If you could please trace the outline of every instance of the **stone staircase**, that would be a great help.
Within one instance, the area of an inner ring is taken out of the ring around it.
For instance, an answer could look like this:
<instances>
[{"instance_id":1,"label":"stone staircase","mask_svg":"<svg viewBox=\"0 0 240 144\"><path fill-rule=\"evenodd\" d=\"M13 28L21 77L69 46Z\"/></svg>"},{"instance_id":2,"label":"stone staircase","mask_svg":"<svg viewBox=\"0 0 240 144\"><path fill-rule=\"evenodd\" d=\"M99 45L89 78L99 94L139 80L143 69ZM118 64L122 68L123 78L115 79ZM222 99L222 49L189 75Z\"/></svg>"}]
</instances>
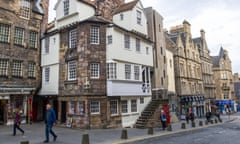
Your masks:
<instances>
[{"instance_id":1,"label":"stone staircase","mask_svg":"<svg viewBox=\"0 0 240 144\"><path fill-rule=\"evenodd\" d=\"M158 108L161 103L161 100L151 100L150 103L149 103L141 114L139 118L137 120L135 126L136 128L140 128L141 129L146 128L148 121L151 119L155 112Z\"/></svg>"}]
</instances>

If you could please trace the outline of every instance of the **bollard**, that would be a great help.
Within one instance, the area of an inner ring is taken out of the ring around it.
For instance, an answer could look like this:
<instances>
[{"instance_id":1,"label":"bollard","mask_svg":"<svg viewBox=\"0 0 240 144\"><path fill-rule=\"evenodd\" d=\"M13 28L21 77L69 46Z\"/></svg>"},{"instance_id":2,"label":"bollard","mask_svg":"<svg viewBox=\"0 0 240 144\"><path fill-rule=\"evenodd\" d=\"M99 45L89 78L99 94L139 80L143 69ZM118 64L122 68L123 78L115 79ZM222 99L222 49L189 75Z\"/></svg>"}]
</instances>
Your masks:
<instances>
[{"instance_id":1,"label":"bollard","mask_svg":"<svg viewBox=\"0 0 240 144\"><path fill-rule=\"evenodd\" d=\"M212 123L210 124L214 124L214 121L213 120L209 121Z\"/></svg>"},{"instance_id":2,"label":"bollard","mask_svg":"<svg viewBox=\"0 0 240 144\"><path fill-rule=\"evenodd\" d=\"M29 144L29 141L23 141L19 144Z\"/></svg>"},{"instance_id":3,"label":"bollard","mask_svg":"<svg viewBox=\"0 0 240 144\"><path fill-rule=\"evenodd\" d=\"M172 131L172 125L170 123L167 128L168 131Z\"/></svg>"},{"instance_id":4,"label":"bollard","mask_svg":"<svg viewBox=\"0 0 240 144\"><path fill-rule=\"evenodd\" d=\"M149 127L148 130L148 135L153 135L154 134L153 127Z\"/></svg>"},{"instance_id":5,"label":"bollard","mask_svg":"<svg viewBox=\"0 0 240 144\"><path fill-rule=\"evenodd\" d=\"M208 121L206 119L205 124L206 125L208 125Z\"/></svg>"},{"instance_id":6,"label":"bollard","mask_svg":"<svg viewBox=\"0 0 240 144\"><path fill-rule=\"evenodd\" d=\"M123 129L121 135L121 139L128 139L128 137L127 130L125 129Z\"/></svg>"},{"instance_id":7,"label":"bollard","mask_svg":"<svg viewBox=\"0 0 240 144\"><path fill-rule=\"evenodd\" d=\"M186 124L184 123L182 123L181 126L182 129L186 129Z\"/></svg>"},{"instance_id":8,"label":"bollard","mask_svg":"<svg viewBox=\"0 0 240 144\"><path fill-rule=\"evenodd\" d=\"M192 127L196 127L196 125L194 121L192 123Z\"/></svg>"},{"instance_id":9,"label":"bollard","mask_svg":"<svg viewBox=\"0 0 240 144\"><path fill-rule=\"evenodd\" d=\"M89 144L89 134L83 134L82 139L82 143L80 144Z\"/></svg>"},{"instance_id":10,"label":"bollard","mask_svg":"<svg viewBox=\"0 0 240 144\"><path fill-rule=\"evenodd\" d=\"M215 121L216 125L218 122L218 120L216 118Z\"/></svg>"},{"instance_id":11,"label":"bollard","mask_svg":"<svg viewBox=\"0 0 240 144\"><path fill-rule=\"evenodd\" d=\"M199 126L203 126L203 122L201 121L199 121Z\"/></svg>"},{"instance_id":12,"label":"bollard","mask_svg":"<svg viewBox=\"0 0 240 144\"><path fill-rule=\"evenodd\" d=\"M219 122L222 123L222 119L219 119Z\"/></svg>"}]
</instances>

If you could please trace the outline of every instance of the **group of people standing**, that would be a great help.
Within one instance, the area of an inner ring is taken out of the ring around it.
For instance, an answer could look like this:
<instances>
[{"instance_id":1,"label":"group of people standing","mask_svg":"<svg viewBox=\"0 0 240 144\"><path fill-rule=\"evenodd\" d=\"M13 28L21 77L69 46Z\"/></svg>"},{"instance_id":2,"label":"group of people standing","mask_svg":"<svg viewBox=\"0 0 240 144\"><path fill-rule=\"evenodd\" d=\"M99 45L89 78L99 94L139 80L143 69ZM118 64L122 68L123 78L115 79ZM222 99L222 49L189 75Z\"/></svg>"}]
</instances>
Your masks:
<instances>
[{"instance_id":1,"label":"group of people standing","mask_svg":"<svg viewBox=\"0 0 240 144\"><path fill-rule=\"evenodd\" d=\"M54 110L51 106L52 105L48 104L46 105L45 122L45 135L46 139L42 142L47 143L49 142L49 132L53 137L53 141L56 141L57 137L57 136L53 130L52 131L52 127L56 124L56 114ZM25 132L20 126L21 124L21 117L20 113L18 109L15 110L15 115L13 129L13 136L17 135L16 134L16 130L18 129L22 134L23 136Z\"/></svg>"}]
</instances>

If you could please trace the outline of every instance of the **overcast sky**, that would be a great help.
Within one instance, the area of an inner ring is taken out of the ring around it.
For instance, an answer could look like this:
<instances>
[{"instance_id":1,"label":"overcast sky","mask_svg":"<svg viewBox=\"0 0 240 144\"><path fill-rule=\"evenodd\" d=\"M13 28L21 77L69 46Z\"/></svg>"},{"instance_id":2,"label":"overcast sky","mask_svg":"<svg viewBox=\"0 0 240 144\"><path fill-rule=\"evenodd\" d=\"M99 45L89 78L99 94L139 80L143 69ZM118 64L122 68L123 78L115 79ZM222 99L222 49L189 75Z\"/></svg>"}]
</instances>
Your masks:
<instances>
[{"instance_id":1,"label":"overcast sky","mask_svg":"<svg viewBox=\"0 0 240 144\"><path fill-rule=\"evenodd\" d=\"M169 27L181 24L186 19L191 25L192 37L200 37L200 29L204 29L206 33L206 37L208 45L212 55L217 55L221 46L229 52L230 58L232 62L233 73L240 72L240 39L238 35L240 34L240 0L198 0L200 1L192 0L142 0L143 6L148 7L150 6L157 10L164 18L164 27L168 29ZM50 11L49 20L52 21L55 16L55 11L52 10L57 0L50 0ZM126 0L127 2L132 0Z\"/></svg>"}]
</instances>

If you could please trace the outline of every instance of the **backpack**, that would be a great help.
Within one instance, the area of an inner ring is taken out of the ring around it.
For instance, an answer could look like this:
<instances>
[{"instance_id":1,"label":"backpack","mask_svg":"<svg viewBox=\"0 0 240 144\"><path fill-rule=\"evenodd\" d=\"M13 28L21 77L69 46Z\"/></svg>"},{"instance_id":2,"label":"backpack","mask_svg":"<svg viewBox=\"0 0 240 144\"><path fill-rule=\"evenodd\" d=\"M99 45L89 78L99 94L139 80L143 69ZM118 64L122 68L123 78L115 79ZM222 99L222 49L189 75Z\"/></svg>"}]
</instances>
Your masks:
<instances>
[{"instance_id":1,"label":"backpack","mask_svg":"<svg viewBox=\"0 0 240 144\"><path fill-rule=\"evenodd\" d=\"M162 121L166 121L166 114L162 113L164 114L161 114L161 119Z\"/></svg>"}]
</instances>

